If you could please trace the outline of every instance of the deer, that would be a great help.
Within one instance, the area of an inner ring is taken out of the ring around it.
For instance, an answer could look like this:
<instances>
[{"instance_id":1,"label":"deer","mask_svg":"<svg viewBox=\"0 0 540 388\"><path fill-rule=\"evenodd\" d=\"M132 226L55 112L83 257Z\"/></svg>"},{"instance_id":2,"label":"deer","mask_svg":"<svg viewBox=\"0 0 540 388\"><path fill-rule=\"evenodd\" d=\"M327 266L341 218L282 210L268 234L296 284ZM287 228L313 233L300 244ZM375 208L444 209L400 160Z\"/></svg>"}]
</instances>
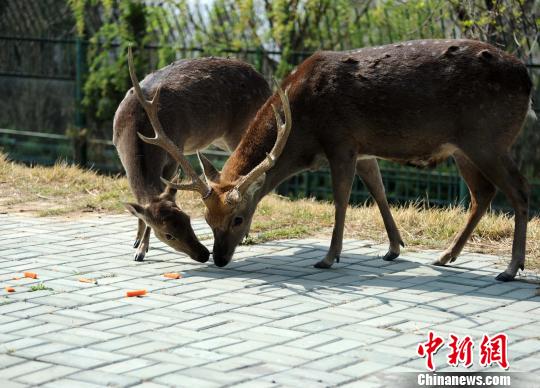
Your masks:
<instances>
[{"instance_id":1,"label":"deer","mask_svg":"<svg viewBox=\"0 0 540 388\"><path fill-rule=\"evenodd\" d=\"M210 255L208 249L197 239L190 222L190 218L176 203L176 189L166 186L160 179L161 175L169 180L176 172L180 163L164 151L176 146L184 154L189 155L212 144L229 151L236 148L251 119L271 93L268 83L252 66L239 60L214 57L180 60L150 74L139 84L133 64L133 56L131 46L128 50L128 62L129 72L133 85L119 105L113 120L113 141L125 170L130 188L136 199L136 203L124 203L125 208L139 220L134 244L136 261L142 261L148 249L151 229L158 239L177 251L185 253L198 262L206 262ZM149 141L145 136L152 134L152 126L164 122L167 129L165 142L160 137ZM147 100L152 94L153 100Z\"/></svg>"},{"instance_id":2,"label":"deer","mask_svg":"<svg viewBox=\"0 0 540 388\"><path fill-rule=\"evenodd\" d=\"M524 64L514 56L486 43L468 39L430 40L425 39L342 52L320 50L308 58L280 84L286 91L278 90L260 108L240 143L219 172L212 166L203 163L205 181L201 181L199 193L204 194L205 217L214 234L213 261L220 268L229 263L238 244L249 228L258 202L278 184L292 175L311 168L323 157L328 161L331 175L335 214L335 221L328 253L314 267L330 269L341 253L345 218L353 180L360 162L375 168L377 158L420 167L430 167L452 156L470 192L470 214L464 227L455 237L449 246L432 264L443 266L455 261L478 223L487 210L498 188L504 193L514 210L514 232L511 259L506 269L495 277L500 281L512 281L520 269L524 269L528 217L529 185L510 156L510 148L518 135L528 114L533 116L531 101L532 84ZM178 189L194 189L180 183L168 182L168 186ZM276 107L279 103L283 111L284 121Z\"/></svg>"}]
</instances>

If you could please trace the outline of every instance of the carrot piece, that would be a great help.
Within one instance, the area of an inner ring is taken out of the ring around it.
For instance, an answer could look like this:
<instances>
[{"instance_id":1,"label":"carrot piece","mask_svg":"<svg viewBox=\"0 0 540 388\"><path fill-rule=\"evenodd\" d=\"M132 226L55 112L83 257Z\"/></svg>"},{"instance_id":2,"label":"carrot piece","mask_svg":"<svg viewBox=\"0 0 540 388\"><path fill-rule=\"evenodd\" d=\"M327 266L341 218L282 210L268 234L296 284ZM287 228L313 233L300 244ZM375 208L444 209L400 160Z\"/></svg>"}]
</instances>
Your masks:
<instances>
[{"instance_id":1,"label":"carrot piece","mask_svg":"<svg viewBox=\"0 0 540 388\"><path fill-rule=\"evenodd\" d=\"M129 291L126 292L126 297L131 297L142 296L146 294L146 290L144 288L143 290L139 290Z\"/></svg>"},{"instance_id":2,"label":"carrot piece","mask_svg":"<svg viewBox=\"0 0 540 388\"><path fill-rule=\"evenodd\" d=\"M181 278L181 274L179 273L167 273L163 274L164 277L173 279L177 279Z\"/></svg>"},{"instance_id":3,"label":"carrot piece","mask_svg":"<svg viewBox=\"0 0 540 388\"><path fill-rule=\"evenodd\" d=\"M7 286L5 287L5 291L9 293L14 292L15 292L15 289L13 287Z\"/></svg>"},{"instance_id":4,"label":"carrot piece","mask_svg":"<svg viewBox=\"0 0 540 388\"><path fill-rule=\"evenodd\" d=\"M93 279L85 278L78 278L79 282L90 283L96 284L95 283L97 282Z\"/></svg>"},{"instance_id":5,"label":"carrot piece","mask_svg":"<svg viewBox=\"0 0 540 388\"><path fill-rule=\"evenodd\" d=\"M31 272L24 272L24 277L27 278L37 279L38 277L39 276L35 273Z\"/></svg>"}]
</instances>

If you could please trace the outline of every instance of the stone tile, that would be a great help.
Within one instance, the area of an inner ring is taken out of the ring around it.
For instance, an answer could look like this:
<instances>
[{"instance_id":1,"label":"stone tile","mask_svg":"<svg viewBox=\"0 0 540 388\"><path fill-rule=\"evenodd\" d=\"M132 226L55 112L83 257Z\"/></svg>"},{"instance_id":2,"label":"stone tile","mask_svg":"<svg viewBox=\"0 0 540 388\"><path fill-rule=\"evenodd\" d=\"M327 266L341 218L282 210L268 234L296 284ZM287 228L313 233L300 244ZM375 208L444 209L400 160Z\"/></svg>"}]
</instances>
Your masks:
<instances>
[{"instance_id":1,"label":"stone tile","mask_svg":"<svg viewBox=\"0 0 540 388\"><path fill-rule=\"evenodd\" d=\"M41 369L35 372L26 374L19 377L15 379L20 382L34 386L43 384L72 374L77 371L77 369L60 365L54 365L43 369Z\"/></svg>"},{"instance_id":2,"label":"stone tile","mask_svg":"<svg viewBox=\"0 0 540 388\"><path fill-rule=\"evenodd\" d=\"M471 334L478 343L482 334L504 331L508 334L513 371L539 372L538 324L540 320L540 297L533 296L537 286L521 282L497 283L493 279L500 270L495 256L463 254L456 267L438 268L429 264L440 251L406 252L395 262L384 262L377 256L385 252L387 245L353 240L344 241L343 261L331 271L321 271L312 267L313 262L325 254L329 241L312 238L238 247L234 261L226 269L194 262L152 238L148 259L140 263L133 263L131 243L135 227L132 217L124 215L70 220L0 215L4 249L0 254L0 282L6 282L22 271L35 270L54 291L20 292L0 295L0 382L1 388L40 384L49 387L141 386L150 388L164 386L299 386L348 386L377 387L383 384L378 374L387 371L423 371L425 362L414 354L417 344L426 339L427 331L432 330L445 337L450 330L459 335ZM124 298L124 291L135 288L145 288L150 292L144 298ZM162 273L182 270L183 278L177 281L164 280ZM79 276L97 278L99 285L78 283ZM198 232L210 233L203 221L193 220ZM17 284L26 288L36 281L23 279ZM445 368L444 356L436 359L439 368ZM40 241L31 238L40 233Z\"/></svg>"},{"instance_id":3,"label":"stone tile","mask_svg":"<svg viewBox=\"0 0 540 388\"><path fill-rule=\"evenodd\" d=\"M76 373L70 375L70 379L105 386L124 387L131 386L140 382L139 378L126 375L122 375L117 373L108 373L103 371L95 370L88 371L84 371Z\"/></svg>"}]
</instances>

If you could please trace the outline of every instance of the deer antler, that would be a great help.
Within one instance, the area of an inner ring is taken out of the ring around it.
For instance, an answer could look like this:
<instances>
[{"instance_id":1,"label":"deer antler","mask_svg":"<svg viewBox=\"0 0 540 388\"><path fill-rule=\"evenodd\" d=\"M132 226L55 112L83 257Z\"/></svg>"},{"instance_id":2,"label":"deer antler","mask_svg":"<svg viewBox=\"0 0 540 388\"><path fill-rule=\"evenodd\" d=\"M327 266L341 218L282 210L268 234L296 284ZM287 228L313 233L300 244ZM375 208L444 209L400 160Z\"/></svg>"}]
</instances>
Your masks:
<instances>
[{"instance_id":1,"label":"deer antler","mask_svg":"<svg viewBox=\"0 0 540 388\"><path fill-rule=\"evenodd\" d=\"M137 98L147 114L155 134L154 138L147 137L138 132L138 135L144 142L161 147L169 153L179 164L186 175L190 177L192 182L189 184L181 184L173 183L161 177L161 179L165 184L178 190L193 190L199 192L203 197L203 199L207 198L211 191L211 187L201 180L183 153L164 132L158 117L158 108L161 86L158 87L151 101L145 99L135 72L131 45L128 48L128 62L129 72Z\"/></svg>"},{"instance_id":2,"label":"deer antler","mask_svg":"<svg viewBox=\"0 0 540 388\"><path fill-rule=\"evenodd\" d=\"M288 96L289 86L284 93L275 80L274 81L277 87L277 91L280 97L286 122L283 122L277 109L272 103L272 108L274 112L277 124L277 136L276 141L270 153L267 153L266 158L250 172L238 181L233 190L236 190L239 194L244 194L251 184L267 171L274 166L275 162L279 157L283 151L292 127L292 123L290 106Z\"/></svg>"}]
</instances>

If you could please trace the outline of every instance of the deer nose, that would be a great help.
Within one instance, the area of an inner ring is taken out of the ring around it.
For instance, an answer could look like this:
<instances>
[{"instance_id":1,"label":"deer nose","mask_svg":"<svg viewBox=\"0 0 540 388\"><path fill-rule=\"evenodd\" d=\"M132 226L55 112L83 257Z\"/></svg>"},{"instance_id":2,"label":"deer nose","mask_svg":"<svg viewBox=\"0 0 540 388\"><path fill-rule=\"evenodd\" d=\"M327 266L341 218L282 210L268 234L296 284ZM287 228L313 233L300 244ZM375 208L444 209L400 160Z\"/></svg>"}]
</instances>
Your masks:
<instances>
[{"instance_id":1,"label":"deer nose","mask_svg":"<svg viewBox=\"0 0 540 388\"><path fill-rule=\"evenodd\" d=\"M218 267L225 267L229 262L229 260L223 259L216 259L214 256L214 264Z\"/></svg>"},{"instance_id":2,"label":"deer nose","mask_svg":"<svg viewBox=\"0 0 540 388\"><path fill-rule=\"evenodd\" d=\"M210 256L210 252L205 247L196 255L191 257L198 262L203 263L207 262L209 260Z\"/></svg>"}]
</instances>

